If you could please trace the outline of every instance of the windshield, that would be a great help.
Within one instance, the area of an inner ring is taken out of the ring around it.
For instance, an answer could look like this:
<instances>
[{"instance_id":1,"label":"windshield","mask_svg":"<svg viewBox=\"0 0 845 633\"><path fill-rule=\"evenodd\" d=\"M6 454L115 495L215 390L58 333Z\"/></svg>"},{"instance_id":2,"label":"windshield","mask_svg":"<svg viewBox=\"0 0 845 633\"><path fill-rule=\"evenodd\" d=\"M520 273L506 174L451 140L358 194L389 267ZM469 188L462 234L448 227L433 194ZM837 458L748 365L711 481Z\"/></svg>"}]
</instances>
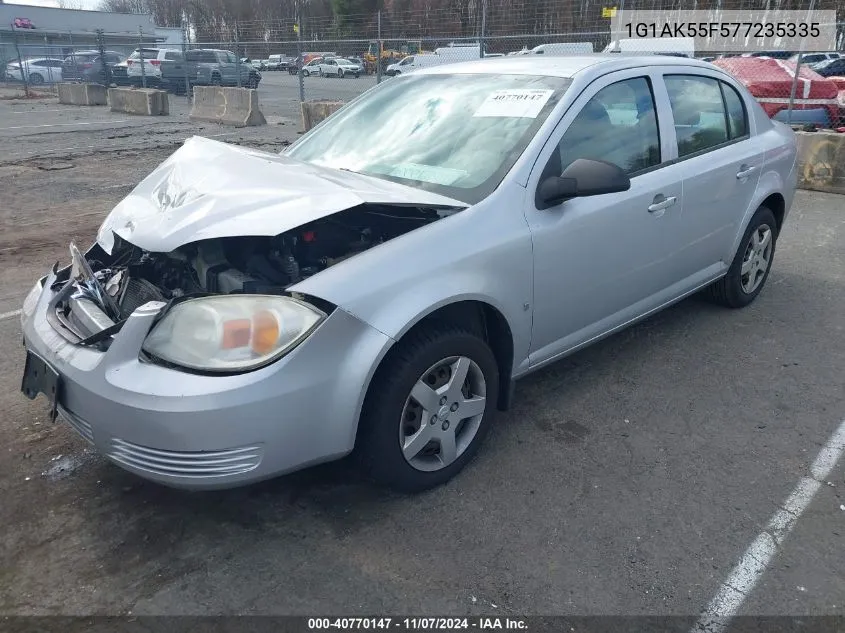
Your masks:
<instances>
[{"instance_id":1,"label":"windshield","mask_svg":"<svg viewBox=\"0 0 845 633\"><path fill-rule=\"evenodd\" d=\"M432 191L472 204L484 198L496 188L535 134L570 83L570 79L555 77L481 74L427 75L412 74L386 82L366 93L318 128L303 137L286 151L287 155L306 162L361 173Z\"/></svg>"}]
</instances>

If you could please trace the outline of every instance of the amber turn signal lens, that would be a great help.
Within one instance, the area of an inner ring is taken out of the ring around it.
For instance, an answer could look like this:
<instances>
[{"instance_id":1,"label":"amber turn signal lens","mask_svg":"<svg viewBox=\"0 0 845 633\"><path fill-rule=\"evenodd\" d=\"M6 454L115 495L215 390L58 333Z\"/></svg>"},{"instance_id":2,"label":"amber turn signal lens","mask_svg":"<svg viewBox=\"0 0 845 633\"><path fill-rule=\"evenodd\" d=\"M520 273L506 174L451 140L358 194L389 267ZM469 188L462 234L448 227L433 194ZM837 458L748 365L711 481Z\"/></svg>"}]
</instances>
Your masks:
<instances>
[{"instance_id":1,"label":"amber turn signal lens","mask_svg":"<svg viewBox=\"0 0 845 633\"><path fill-rule=\"evenodd\" d=\"M266 310L261 310L254 314L252 322L252 349L256 354L263 355L272 352L275 348L280 335L280 325L276 316L273 312Z\"/></svg>"},{"instance_id":2,"label":"amber turn signal lens","mask_svg":"<svg viewBox=\"0 0 845 633\"><path fill-rule=\"evenodd\" d=\"M236 319L223 322L223 330L221 344L221 349L235 349L248 346L250 342L251 330L252 325L250 319Z\"/></svg>"}]
</instances>

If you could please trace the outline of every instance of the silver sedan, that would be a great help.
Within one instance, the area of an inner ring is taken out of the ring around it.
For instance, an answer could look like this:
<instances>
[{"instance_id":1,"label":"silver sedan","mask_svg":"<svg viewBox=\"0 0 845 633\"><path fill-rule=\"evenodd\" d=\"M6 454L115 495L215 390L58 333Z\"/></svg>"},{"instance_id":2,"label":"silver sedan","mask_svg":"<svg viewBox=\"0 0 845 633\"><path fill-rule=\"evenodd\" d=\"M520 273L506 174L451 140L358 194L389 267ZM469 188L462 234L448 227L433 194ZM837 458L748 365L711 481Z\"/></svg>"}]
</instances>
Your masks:
<instances>
[{"instance_id":1,"label":"silver sedan","mask_svg":"<svg viewBox=\"0 0 845 633\"><path fill-rule=\"evenodd\" d=\"M30 399L45 393L52 410L112 461L141 476L179 488L239 486L353 453L375 481L413 492L449 481L472 459L501 409L509 407L516 380L700 290L729 309L747 306L763 290L796 186L796 143L791 129L769 119L741 84L711 64L678 58L606 56L537 58L521 56L431 68L378 85L277 155L192 137L137 186L106 218L93 245L83 252L72 246L69 266L52 271L36 284L23 304L22 323L27 356L22 389Z\"/></svg>"}]
</instances>

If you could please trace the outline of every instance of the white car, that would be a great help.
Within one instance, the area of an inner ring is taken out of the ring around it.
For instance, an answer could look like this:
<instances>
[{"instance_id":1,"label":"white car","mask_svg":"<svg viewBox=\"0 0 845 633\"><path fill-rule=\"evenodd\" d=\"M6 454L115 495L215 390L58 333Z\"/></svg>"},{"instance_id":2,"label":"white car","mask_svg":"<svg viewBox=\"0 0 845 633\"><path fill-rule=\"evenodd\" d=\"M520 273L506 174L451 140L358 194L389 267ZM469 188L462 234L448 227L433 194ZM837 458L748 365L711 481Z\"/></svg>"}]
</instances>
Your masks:
<instances>
[{"instance_id":1,"label":"white car","mask_svg":"<svg viewBox=\"0 0 845 633\"><path fill-rule=\"evenodd\" d=\"M361 66L343 58L325 58L318 65L318 71L320 75L325 77L330 76L335 76L339 78L346 76L353 76L358 79L364 70Z\"/></svg>"},{"instance_id":2,"label":"white car","mask_svg":"<svg viewBox=\"0 0 845 633\"><path fill-rule=\"evenodd\" d=\"M148 85L154 85L160 82L162 78L161 62L168 61L181 62L183 58L181 49L149 48L135 49L127 60L127 75L130 82L136 84L141 84L144 77Z\"/></svg>"},{"instance_id":3,"label":"white car","mask_svg":"<svg viewBox=\"0 0 845 633\"><path fill-rule=\"evenodd\" d=\"M45 58L34 58L22 60L23 73L21 69L21 63L16 62L8 63L5 70L6 78L13 81L23 81L23 74L28 82L33 85L38 85L46 83L56 83L62 81L62 68L63 60L59 59Z\"/></svg>"},{"instance_id":4,"label":"white car","mask_svg":"<svg viewBox=\"0 0 845 633\"><path fill-rule=\"evenodd\" d=\"M829 52L827 53L805 53L801 55L801 61L803 65L814 66L821 63L840 58L842 54L835 52ZM788 61L797 62L798 58L798 54L790 56Z\"/></svg>"}]
</instances>

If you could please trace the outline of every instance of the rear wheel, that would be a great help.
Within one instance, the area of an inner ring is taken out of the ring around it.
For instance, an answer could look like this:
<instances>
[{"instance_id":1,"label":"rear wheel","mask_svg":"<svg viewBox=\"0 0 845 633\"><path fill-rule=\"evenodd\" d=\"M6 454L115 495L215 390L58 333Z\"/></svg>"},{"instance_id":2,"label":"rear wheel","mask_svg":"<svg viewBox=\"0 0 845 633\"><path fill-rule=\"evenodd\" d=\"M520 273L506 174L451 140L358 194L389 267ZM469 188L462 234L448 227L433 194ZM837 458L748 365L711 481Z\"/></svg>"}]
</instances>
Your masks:
<instances>
[{"instance_id":1,"label":"rear wheel","mask_svg":"<svg viewBox=\"0 0 845 633\"><path fill-rule=\"evenodd\" d=\"M444 483L454 476L473 458L489 429L498 391L498 367L494 356L486 342L473 332L456 326L420 329L401 341L393 348L379 368L367 394L361 418L357 449L365 469L378 483L407 492L421 491Z\"/></svg>"},{"instance_id":2,"label":"rear wheel","mask_svg":"<svg viewBox=\"0 0 845 633\"><path fill-rule=\"evenodd\" d=\"M38 73L31 73L29 76L29 82L33 85L40 85L44 83L44 79L42 75Z\"/></svg>"},{"instance_id":3,"label":"rear wheel","mask_svg":"<svg viewBox=\"0 0 845 633\"><path fill-rule=\"evenodd\" d=\"M211 80L211 85L214 86L218 86L222 85L222 80L220 75L216 73L212 75Z\"/></svg>"},{"instance_id":4,"label":"rear wheel","mask_svg":"<svg viewBox=\"0 0 845 633\"><path fill-rule=\"evenodd\" d=\"M773 212L766 207L760 207L752 218L741 241L737 252L726 275L707 288L704 293L713 301L727 307L736 308L744 307L752 302L762 290L768 277L773 261L777 236L777 225Z\"/></svg>"}]
</instances>

